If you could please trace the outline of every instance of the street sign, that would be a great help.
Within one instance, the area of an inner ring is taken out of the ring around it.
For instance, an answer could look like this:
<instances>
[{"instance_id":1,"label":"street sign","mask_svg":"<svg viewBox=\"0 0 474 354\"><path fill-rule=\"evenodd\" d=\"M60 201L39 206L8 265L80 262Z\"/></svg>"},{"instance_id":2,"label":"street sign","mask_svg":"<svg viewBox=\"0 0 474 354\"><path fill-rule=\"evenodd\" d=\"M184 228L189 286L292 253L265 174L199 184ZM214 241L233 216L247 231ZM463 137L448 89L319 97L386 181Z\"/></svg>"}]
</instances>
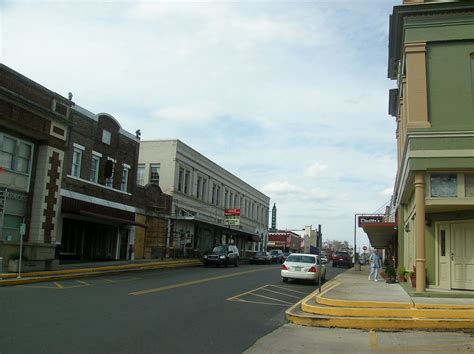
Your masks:
<instances>
[{"instance_id":1,"label":"street sign","mask_svg":"<svg viewBox=\"0 0 474 354\"><path fill-rule=\"evenodd\" d=\"M225 209L224 212L224 225L226 225L231 226L231 225L235 226L239 226L240 224L240 209Z\"/></svg>"},{"instance_id":2,"label":"street sign","mask_svg":"<svg viewBox=\"0 0 474 354\"><path fill-rule=\"evenodd\" d=\"M360 227L365 223L382 223L384 220L384 215L364 215L358 217L358 226Z\"/></svg>"},{"instance_id":3,"label":"street sign","mask_svg":"<svg viewBox=\"0 0 474 354\"><path fill-rule=\"evenodd\" d=\"M367 246L363 246L363 250L366 251L367 250Z\"/></svg>"}]
</instances>

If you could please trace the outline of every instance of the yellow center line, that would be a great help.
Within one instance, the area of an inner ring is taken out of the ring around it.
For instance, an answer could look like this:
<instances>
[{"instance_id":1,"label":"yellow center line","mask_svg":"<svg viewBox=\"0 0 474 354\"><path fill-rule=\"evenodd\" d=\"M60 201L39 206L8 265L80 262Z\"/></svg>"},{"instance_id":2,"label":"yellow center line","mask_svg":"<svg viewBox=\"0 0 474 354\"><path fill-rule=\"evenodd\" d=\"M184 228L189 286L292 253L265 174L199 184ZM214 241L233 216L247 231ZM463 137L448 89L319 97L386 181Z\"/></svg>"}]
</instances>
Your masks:
<instances>
[{"instance_id":1,"label":"yellow center line","mask_svg":"<svg viewBox=\"0 0 474 354\"><path fill-rule=\"evenodd\" d=\"M56 287L61 289L64 288L60 283L56 282L53 283L57 286Z\"/></svg>"},{"instance_id":2,"label":"yellow center line","mask_svg":"<svg viewBox=\"0 0 474 354\"><path fill-rule=\"evenodd\" d=\"M372 352L377 351L377 345L378 339L377 334L373 329L369 331L369 333L370 347Z\"/></svg>"},{"instance_id":3,"label":"yellow center line","mask_svg":"<svg viewBox=\"0 0 474 354\"><path fill-rule=\"evenodd\" d=\"M263 290L274 293L283 295L284 296L290 297L298 299L300 299L300 297L284 293L268 289L269 288L263 288L265 289L261 289Z\"/></svg>"},{"instance_id":4,"label":"yellow center line","mask_svg":"<svg viewBox=\"0 0 474 354\"><path fill-rule=\"evenodd\" d=\"M235 273L212 277L181 283L155 288L138 291L129 293L128 295L132 295L136 296L149 294L177 288L198 284L206 282L238 276L246 274L276 269L273 267L269 267L267 268L263 268L255 270Z\"/></svg>"}]
</instances>

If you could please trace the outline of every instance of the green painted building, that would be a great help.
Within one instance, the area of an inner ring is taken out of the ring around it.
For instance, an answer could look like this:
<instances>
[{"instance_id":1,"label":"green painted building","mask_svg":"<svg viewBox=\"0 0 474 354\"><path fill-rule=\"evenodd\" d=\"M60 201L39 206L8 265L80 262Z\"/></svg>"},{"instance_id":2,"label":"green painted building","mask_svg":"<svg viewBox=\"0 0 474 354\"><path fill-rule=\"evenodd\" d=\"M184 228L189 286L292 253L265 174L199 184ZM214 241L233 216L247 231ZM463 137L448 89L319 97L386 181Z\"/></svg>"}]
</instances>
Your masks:
<instances>
[{"instance_id":1,"label":"green painted building","mask_svg":"<svg viewBox=\"0 0 474 354\"><path fill-rule=\"evenodd\" d=\"M393 197L393 206L397 214L397 229L396 256L398 265L410 270L416 266L416 289L419 293L427 287L443 289L463 289L474 290L474 2L438 2L406 1L403 5L394 7L390 20L388 76L397 83L397 89L390 90L389 113L397 119L398 168Z\"/></svg>"}]
</instances>

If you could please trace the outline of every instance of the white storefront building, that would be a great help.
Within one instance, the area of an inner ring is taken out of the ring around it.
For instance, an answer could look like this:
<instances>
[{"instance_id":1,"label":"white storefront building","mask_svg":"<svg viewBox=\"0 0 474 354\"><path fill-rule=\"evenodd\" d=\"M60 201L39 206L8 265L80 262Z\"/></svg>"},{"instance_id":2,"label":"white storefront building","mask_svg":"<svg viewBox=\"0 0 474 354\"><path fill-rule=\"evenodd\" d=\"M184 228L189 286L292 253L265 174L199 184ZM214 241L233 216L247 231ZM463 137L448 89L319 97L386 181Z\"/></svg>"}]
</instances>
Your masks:
<instances>
[{"instance_id":1,"label":"white storefront building","mask_svg":"<svg viewBox=\"0 0 474 354\"><path fill-rule=\"evenodd\" d=\"M173 197L172 214L168 228L167 244L171 254L183 254L187 256L198 256L211 249L214 245L227 243L236 244L241 253L242 258L257 250L265 250L268 239L268 226L269 204L270 198L179 140L156 140L154 141L141 141L140 147L137 183L143 185L150 183L157 183L161 188L163 192ZM240 225L229 226L224 224L224 209L240 209Z\"/></svg>"}]
</instances>

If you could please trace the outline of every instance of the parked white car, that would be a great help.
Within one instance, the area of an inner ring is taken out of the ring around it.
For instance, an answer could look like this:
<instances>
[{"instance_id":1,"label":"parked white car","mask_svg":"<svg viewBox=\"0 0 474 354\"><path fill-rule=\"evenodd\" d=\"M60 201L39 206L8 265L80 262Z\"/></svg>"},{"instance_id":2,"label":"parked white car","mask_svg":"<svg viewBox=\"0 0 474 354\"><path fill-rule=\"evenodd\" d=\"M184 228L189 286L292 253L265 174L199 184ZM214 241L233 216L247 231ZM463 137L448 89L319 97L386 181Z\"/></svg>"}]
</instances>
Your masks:
<instances>
[{"instance_id":1,"label":"parked white car","mask_svg":"<svg viewBox=\"0 0 474 354\"><path fill-rule=\"evenodd\" d=\"M296 279L309 280L318 283L319 279L319 269L321 269L321 280L325 280L326 274L326 267L320 261L319 256L311 254L306 254L294 253L289 256L283 264L281 268L281 273L282 281L286 282L290 279Z\"/></svg>"}]
</instances>

